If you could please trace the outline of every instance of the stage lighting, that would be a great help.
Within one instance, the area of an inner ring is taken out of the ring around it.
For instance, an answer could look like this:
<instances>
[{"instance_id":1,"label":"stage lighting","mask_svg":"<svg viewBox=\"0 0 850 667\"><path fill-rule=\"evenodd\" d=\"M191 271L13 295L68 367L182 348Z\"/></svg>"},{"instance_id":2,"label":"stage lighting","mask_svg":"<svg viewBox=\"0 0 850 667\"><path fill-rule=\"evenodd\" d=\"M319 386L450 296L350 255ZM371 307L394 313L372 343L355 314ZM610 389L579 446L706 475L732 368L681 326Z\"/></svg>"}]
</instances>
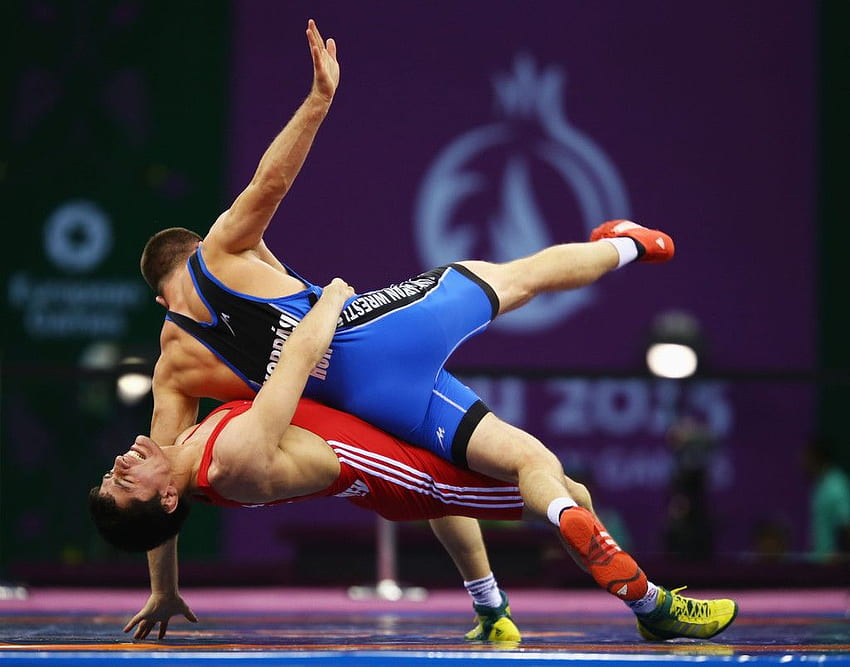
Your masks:
<instances>
[{"instance_id":1,"label":"stage lighting","mask_svg":"<svg viewBox=\"0 0 850 667\"><path fill-rule=\"evenodd\" d=\"M134 405L141 401L151 390L152 384L152 378L147 368L146 360L141 357L126 357L120 361L119 372L116 383L116 390L119 400L126 405Z\"/></svg>"},{"instance_id":2,"label":"stage lighting","mask_svg":"<svg viewBox=\"0 0 850 667\"><path fill-rule=\"evenodd\" d=\"M681 311L668 311L658 315L652 323L646 354L647 367L653 375L664 378L681 379L694 375L698 370L703 346L701 328L695 317L689 313Z\"/></svg>"}]
</instances>

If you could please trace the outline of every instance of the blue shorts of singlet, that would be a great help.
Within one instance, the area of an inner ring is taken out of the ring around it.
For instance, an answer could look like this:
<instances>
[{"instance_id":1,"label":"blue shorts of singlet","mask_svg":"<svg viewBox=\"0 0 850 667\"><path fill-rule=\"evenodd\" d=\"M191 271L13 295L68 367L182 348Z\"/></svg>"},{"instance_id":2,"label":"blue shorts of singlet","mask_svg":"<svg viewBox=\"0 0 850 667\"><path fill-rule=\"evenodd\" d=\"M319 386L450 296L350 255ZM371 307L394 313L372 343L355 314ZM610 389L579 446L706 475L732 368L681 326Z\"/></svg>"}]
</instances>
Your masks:
<instances>
[{"instance_id":1,"label":"blue shorts of singlet","mask_svg":"<svg viewBox=\"0 0 850 667\"><path fill-rule=\"evenodd\" d=\"M463 341L485 329L498 312L498 298L490 286L461 265L453 264L432 271L391 287L358 295L348 300L342 311L341 322L332 341L327 366L317 377L310 377L305 392L306 396L350 413L417 446L423 447L460 466L467 467L466 451L471 433L489 410L474 392L443 368L448 357Z\"/></svg>"}]
</instances>

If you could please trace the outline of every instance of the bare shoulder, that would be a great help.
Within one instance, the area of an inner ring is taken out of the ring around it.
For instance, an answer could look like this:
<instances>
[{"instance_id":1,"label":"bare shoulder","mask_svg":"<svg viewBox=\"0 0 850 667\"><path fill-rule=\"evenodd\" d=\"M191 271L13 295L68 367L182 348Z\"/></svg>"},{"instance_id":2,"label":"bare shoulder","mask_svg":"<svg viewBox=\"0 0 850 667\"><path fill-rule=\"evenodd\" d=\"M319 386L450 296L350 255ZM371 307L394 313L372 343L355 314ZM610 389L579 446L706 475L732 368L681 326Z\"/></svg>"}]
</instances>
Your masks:
<instances>
[{"instance_id":1,"label":"bare shoulder","mask_svg":"<svg viewBox=\"0 0 850 667\"><path fill-rule=\"evenodd\" d=\"M162 329L160 337L160 357L157 363L157 369L161 368L163 372L176 370L198 362L200 349L207 349L174 323L166 322Z\"/></svg>"},{"instance_id":2,"label":"bare shoulder","mask_svg":"<svg viewBox=\"0 0 850 667\"><path fill-rule=\"evenodd\" d=\"M240 226L235 214L228 210L218 218L203 241L202 248L204 259L207 266L216 276L228 285L232 282L246 283L259 289L271 282L273 290L285 289L296 291L301 289L296 280L290 276L282 263L267 246L262 236L254 244L247 245L235 243L233 239L235 229L239 230Z\"/></svg>"},{"instance_id":3,"label":"bare shoulder","mask_svg":"<svg viewBox=\"0 0 850 667\"><path fill-rule=\"evenodd\" d=\"M228 228L232 223L232 217L231 210L227 209L219 215L208 231L203 240L204 247L210 246L211 248L220 247L226 242L228 232Z\"/></svg>"},{"instance_id":4,"label":"bare shoulder","mask_svg":"<svg viewBox=\"0 0 850 667\"><path fill-rule=\"evenodd\" d=\"M154 366L153 373L153 384L155 391L162 392L168 390L173 391L177 391L179 387L179 366L174 362L178 361L172 353L174 347L174 343L167 343L161 340L161 353Z\"/></svg>"},{"instance_id":5,"label":"bare shoulder","mask_svg":"<svg viewBox=\"0 0 850 667\"><path fill-rule=\"evenodd\" d=\"M214 356L207 348L172 323L166 323L163 327L160 338L160 355L154 367L154 382L163 387L170 387L177 391L198 395L187 386L187 381L195 375L211 372L218 364Z\"/></svg>"},{"instance_id":6,"label":"bare shoulder","mask_svg":"<svg viewBox=\"0 0 850 667\"><path fill-rule=\"evenodd\" d=\"M255 392L212 352L203 344L171 322L167 322L164 326L160 339L160 356L154 368L154 384L162 390L197 398L208 398L224 401L254 398Z\"/></svg>"},{"instance_id":7,"label":"bare shoulder","mask_svg":"<svg viewBox=\"0 0 850 667\"><path fill-rule=\"evenodd\" d=\"M209 230L203 240L203 249L205 257L209 255L214 257L229 256L236 256L245 251L256 249L257 239L245 239L245 233L246 221L240 219L238 209L230 208L220 214Z\"/></svg>"}]
</instances>

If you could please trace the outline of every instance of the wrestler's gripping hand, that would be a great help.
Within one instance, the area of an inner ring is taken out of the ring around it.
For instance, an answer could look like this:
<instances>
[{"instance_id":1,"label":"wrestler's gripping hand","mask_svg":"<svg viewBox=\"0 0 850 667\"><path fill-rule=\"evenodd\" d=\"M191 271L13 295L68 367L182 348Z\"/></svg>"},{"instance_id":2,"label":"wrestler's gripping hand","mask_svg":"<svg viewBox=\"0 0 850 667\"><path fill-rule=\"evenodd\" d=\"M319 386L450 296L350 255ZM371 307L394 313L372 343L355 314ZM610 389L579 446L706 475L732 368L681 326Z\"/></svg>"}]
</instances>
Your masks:
<instances>
[{"instance_id":1,"label":"wrestler's gripping hand","mask_svg":"<svg viewBox=\"0 0 850 667\"><path fill-rule=\"evenodd\" d=\"M337 58L337 50L335 40L331 37L325 42L321 36L314 20L310 18L306 33L312 56L314 71L313 91L329 101L333 98L340 80L340 70Z\"/></svg>"},{"instance_id":2,"label":"wrestler's gripping hand","mask_svg":"<svg viewBox=\"0 0 850 667\"><path fill-rule=\"evenodd\" d=\"M187 604L177 592L168 594L151 594L143 609L130 620L124 628L124 632L128 632L138 625L134 635L134 639L145 639L159 622L158 639L164 638L171 617L181 614L191 622L197 623L198 619Z\"/></svg>"},{"instance_id":3,"label":"wrestler's gripping hand","mask_svg":"<svg viewBox=\"0 0 850 667\"><path fill-rule=\"evenodd\" d=\"M339 303L341 307L344 302L355 294L354 290L347 282L340 278L336 277L327 285L323 288L322 297L329 299L335 299Z\"/></svg>"}]
</instances>

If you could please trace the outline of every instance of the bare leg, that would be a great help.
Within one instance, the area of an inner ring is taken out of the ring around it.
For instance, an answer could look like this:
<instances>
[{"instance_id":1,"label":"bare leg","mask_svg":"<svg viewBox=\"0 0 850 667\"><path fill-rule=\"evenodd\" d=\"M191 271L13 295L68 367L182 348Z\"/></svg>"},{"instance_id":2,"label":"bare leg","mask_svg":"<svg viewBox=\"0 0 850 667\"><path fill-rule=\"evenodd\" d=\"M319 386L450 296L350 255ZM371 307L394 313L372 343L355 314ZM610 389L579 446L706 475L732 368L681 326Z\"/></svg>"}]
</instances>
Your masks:
<instances>
[{"instance_id":1,"label":"bare leg","mask_svg":"<svg viewBox=\"0 0 850 667\"><path fill-rule=\"evenodd\" d=\"M574 289L589 285L617 267L619 256L614 246L607 242L589 242L562 244L548 247L530 256L499 264L477 260L459 262L485 281L495 290L500 302L500 314L516 309L541 293Z\"/></svg>"},{"instance_id":2,"label":"bare leg","mask_svg":"<svg viewBox=\"0 0 850 667\"><path fill-rule=\"evenodd\" d=\"M452 516L430 520L432 530L446 549L464 579L464 584L473 600L473 608L476 612L477 626L464 636L469 640L483 640L514 643L521 641L521 635L512 618L506 594L499 589L492 572L478 521L467 517Z\"/></svg>"},{"instance_id":3,"label":"bare leg","mask_svg":"<svg viewBox=\"0 0 850 667\"><path fill-rule=\"evenodd\" d=\"M491 413L483 418L472 435L467 451L467 461L471 469L504 480L517 482L527 508L534 513L547 517L557 525L572 557L589 572L602 588L623 600L640 600L647 592L649 584L644 574L630 555L623 551L608 533L593 513L589 494L584 486L567 478L557 457L533 436L500 420ZM561 512L550 516L550 508L552 503L563 503Z\"/></svg>"},{"instance_id":4,"label":"bare leg","mask_svg":"<svg viewBox=\"0 0 850 667\"><path fill-rule=\"evenodd\" d=\"M549 504L554 499L560 497L571 497L578 505L592 510L591 499L586 487L566 477L561 464L557 457L536 438L524 431L501 420L490 412L481 421L471 436L467 452L467 462L471 469L503 481L518 483L526 508L537 516L546 517Z\"/></svg>"},{"instance_id":5,"label":"bare leg","mask_svg":"<svg viewBox=\"0 0 850 667\"><path fill-rule=\"evenodd\" d=\"M447 551L465 581L471 581L488 576L492 572L479 523L475 518L453 516L429 520L432 530Z\"/></svg>"}]
</instances>

